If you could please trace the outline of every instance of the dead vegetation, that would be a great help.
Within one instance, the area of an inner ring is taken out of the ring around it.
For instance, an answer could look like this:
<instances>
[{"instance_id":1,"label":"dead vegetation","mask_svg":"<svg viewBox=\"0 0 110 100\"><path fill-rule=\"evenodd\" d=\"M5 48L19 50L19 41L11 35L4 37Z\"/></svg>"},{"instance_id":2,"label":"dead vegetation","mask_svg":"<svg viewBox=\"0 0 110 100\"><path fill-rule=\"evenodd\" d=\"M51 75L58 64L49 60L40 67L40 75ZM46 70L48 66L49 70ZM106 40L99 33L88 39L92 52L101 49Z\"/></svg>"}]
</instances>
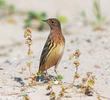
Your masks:
<instances>
[{"instance_id":1,"label":"dead vegetation","mask_svg":"<svg viewBox=\"0 0 110 100\"><path fill-rule=\"evenodd\" d=\"M77 91L77 93L86 95L87 96L91 96L96 95L96 96L98 100L103 100L100 98L102 98L96 91L94 88L95 82L95 75L92 74L92 72L84 72L86 73L86 77L82 78L81 80L82 80L80 84L76 82L74 82L78 79L80 79L80 73L79 75L78 70L80 65L79 58L81 54L79 49L77 50L73 54L69 56L69 60L73 60L74 57L73 67L75 67L75 72L73 77L73 81L72 83L68 85L64 84L62 80L63 78L63 76L59 75L57 77L49 78L49 74L48 76L44 74L44 77L48 79L49 80L45 82L47 83L43 82L40 83L44 84L47 84L46 90L49 91L46 95L48 95L50 98L50 100L61 100L61 98L72 98L72 96L66 91L70 90ZM26 29L24 36L26 39L26 43L28 46L28 53L27 53L29 58L28 61L27 65L29 68L30 73L32 81L30 81L29 85L26 87L21 88L21 91L26 91L26 89L30 87L37 86L39 85L39 81L34 80L33 76L34 77L37 76L41 77L43 74L44 73L33 74L30 68L31 66L31 57L32 51L30 47L32 43L32 36L31 31L28 27L28 29ZM54 86L59 86L60 90L58 93L58 91L56 92L53 87L56 87ZM24 100L30 100L28 95L24 96L23 95ZM23 71L25 70L23 69L22 69Z\"/></svg>"}]
</instances>

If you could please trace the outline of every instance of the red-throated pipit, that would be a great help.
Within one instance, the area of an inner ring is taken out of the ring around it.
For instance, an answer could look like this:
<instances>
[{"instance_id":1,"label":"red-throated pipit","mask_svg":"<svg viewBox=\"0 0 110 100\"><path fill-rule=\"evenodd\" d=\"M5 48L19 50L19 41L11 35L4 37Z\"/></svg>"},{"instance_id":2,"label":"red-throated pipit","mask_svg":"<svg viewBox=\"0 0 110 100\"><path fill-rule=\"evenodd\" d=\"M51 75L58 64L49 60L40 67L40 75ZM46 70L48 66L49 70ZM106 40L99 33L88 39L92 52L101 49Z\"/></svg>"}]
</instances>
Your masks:
<instances>
[{"instance_id":1,"label":"red-throated pipit","mask_svg":"<svg viewBox=\"0 0 110 100\"><path fill-rule=\"evenodd\" d=\"M57 73L56 69L61 58L63 54L65 44L65 40L63 35L62 32L60 22L55 18L49 18L51 19L43 20L43 21L48 23L48 24L50 27L50 33L44 46L43 50L41 54L39 67L39 71L37 72L41 72L48 71L46 70L53 66L55 66L54 70L56 74L57 74Z\"/></svg>"}]
</instances>

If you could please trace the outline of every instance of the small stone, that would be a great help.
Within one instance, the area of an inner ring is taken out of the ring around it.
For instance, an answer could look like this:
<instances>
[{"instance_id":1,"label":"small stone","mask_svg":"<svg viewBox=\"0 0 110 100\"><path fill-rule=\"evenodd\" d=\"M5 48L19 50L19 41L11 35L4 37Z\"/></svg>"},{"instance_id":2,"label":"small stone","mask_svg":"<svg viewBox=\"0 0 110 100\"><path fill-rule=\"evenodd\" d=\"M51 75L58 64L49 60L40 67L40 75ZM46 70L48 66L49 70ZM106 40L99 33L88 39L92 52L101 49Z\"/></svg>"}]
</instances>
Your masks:
<instances>
[{"instance_id":1,"label":"small stone","mask_svg":"<svg viewBox=\"0 0 110 100\"><path fill-rule=\"evenodd\" d=\"M57 85L57 84L60 82L56 81L53 83Z\"/></svg>"}]
</instances>

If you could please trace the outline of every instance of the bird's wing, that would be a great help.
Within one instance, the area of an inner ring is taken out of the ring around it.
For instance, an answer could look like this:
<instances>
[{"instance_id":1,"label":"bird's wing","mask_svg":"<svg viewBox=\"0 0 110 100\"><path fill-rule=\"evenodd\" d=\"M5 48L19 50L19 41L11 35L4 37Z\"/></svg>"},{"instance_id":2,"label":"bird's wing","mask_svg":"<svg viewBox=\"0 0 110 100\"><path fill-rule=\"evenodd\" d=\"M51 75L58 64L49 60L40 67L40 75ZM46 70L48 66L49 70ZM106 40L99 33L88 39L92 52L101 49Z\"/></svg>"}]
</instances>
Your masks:
<instances>
[{"instance_id":1,"label":"bird's wing","mask_svg":"<svg viewBox=\"0 0 110 100\"><path fill-rule=\"evenodd\" d=\"M53 42L50 36L51 35L49 35L45 44L42 52L41 55L39 68L40 70L40 67L44 64L45 64L46 61L52 49L55 47Z\"/></svg>"}]
</instances>

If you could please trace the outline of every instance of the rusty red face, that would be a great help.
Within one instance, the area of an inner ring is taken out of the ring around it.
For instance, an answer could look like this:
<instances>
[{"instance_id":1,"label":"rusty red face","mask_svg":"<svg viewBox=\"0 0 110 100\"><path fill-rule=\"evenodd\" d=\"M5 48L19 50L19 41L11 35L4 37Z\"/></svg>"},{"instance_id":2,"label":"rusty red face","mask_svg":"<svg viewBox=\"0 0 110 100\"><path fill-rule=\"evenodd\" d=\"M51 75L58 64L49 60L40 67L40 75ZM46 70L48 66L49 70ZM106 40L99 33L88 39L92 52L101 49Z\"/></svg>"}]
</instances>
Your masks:
<instances>
[{"instance_id":1,"label":"rusty red face","mask_svg":"<svg viewBox=\"0 0 110 100\"><path fill-rule=\"evenodd\" d=\"M60 28L61 27L60 24L59 20L55 18L49 18L51 19L43 20L43 21L48 23L51 29L52 27L52 29L55 28Z\"/></svg>"}]
</instances>

